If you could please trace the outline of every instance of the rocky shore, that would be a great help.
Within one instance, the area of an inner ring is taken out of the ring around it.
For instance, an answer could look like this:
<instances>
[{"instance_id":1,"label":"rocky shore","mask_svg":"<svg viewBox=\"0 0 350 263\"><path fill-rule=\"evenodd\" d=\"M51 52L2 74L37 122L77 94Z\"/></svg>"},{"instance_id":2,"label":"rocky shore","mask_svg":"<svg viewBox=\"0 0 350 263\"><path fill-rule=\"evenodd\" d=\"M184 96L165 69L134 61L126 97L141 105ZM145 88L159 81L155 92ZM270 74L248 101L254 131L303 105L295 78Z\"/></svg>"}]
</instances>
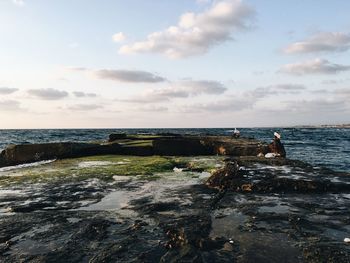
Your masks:
<instances>
[{"instance_id":1,"label":"rocky shore","mask_svg":"<svg viewBox=\"0 0 350 263\"><path fill-rule=\"evenodd\" d=\"M255 156L265 150L266 144L250 139L208 136L201 137L168 135L123 137L119 135L110 137L110 142L85 144L63 144L12 146L2 153L3 165L43 161L41 165L0 168L0 262L350 262L350 245L343 240L350 236L349 217L350 201L350 174L312 166L301 161L279 158L269 159ZM39 158L30 156L39 152Z\"/></svg>"}]
</instances>

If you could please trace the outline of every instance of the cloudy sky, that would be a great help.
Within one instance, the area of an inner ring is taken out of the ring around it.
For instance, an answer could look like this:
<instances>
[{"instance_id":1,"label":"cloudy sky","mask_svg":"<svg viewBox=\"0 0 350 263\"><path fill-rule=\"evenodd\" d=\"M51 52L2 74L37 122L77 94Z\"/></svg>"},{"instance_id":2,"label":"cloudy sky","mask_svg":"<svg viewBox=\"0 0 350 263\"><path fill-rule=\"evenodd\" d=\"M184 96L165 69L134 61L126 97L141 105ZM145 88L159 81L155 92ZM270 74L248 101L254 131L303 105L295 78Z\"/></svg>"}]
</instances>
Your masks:
<instances>
[{"instance_id":1,"label":"cloudy sky","mask_svg":"<svg viewBox=\"0 0 350 263\"><path fill-rule=\"evenodd\" d=\"M337 124L350 122L350 1L336 0L283 1L277 0L154 0L150 1L130 0L0 0L0 128L81 128L146 127L234 127L285 126L309 124Z\"/></svg>"}]
</instances>

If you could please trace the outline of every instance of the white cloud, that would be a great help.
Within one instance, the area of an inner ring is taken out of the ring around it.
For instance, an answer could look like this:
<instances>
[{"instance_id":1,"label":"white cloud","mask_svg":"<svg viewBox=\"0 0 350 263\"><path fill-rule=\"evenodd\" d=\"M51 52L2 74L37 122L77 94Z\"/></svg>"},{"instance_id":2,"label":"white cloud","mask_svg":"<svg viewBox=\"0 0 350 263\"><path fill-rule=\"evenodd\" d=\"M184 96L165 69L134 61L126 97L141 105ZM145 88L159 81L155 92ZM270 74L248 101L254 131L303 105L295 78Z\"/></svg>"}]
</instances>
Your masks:
<instances>
[{"instance_id":1,"label":"white cloud","mask_svg":"<svg viewBox=\"0 0 350 263\"><path fill-rule=\"evenodd\" d=\"M220 94L224 93L227 89L222 83L215 81L202 80L198 81L193 81L187 80L189 81L184 81L176 82L172 84L166 88L152 89L147 92L148 95L158 96L171 98L182 97L197 96L203 94Z\"/></svg>"},{"instance_id":2,"label":"white cloud","mask_svg":"<svg viewBox=\"0 0 350 263\"><path fill-rule=\"evenodd\" d=\"M346 97L349 101L350 97L350 88L339 88L341 89L336 89L334 92L335 94L341 98L345 99Z\"/></svg>"},{"instance_id":3,"label":"white cloud","mask_svg":"<svg viewBox=\"0 0 350 263\"><path fill-rule=\"evenodd\" d=\"M15 88L1 87L0 88L0 94L5 95L11 94L19 90Z\"/></svg>"},{"instance_id":4,"label":"white cloud","mask_svg":"<svg viewBox=\"0 0 350 263\"><path fill-rule=\"evenodd\" d=\"M24 6L25 4L24 0L12 0L13 3L18 6Z\"/></svg>"},{"instance_id":5,"label":"white cloud","mask_svg":"<svg viewBox=\"0 0 350 263\"><path fill-rule=\"evenodd\" d=\"M44 100L58 100L64 98L68 96L68 92L64 91L62 91L55 89L50 88L46 89L32 89L28 90L28 94Z\"/></svg>"},{"instance_id":6,"label":"white cloud","mask_svg":"<svg viewBox=\"0 0 350 263\"><path fill-rule=\"evenodd\" d=\"M350 81L350 78L345 78L341 79L333 79L323 80L322 79L321 84L326 85L337 85L346 83Z\"/></svg>"},{"instance_id":7,"label":"white cloud","mask_svg":"<svg viewBox=\"0 0 350 263\"><path fill-rule=\"evenodd\" d=\"M103 108L103 106L102 105L92 104L76 104L78 105L73 105L68 107L69 110L76 111L90 111Z\"/></svg>"},{"instance_id":8,"label":"white cloud","mask_svg":"<svg viewBox=\"0 0 350 263\"><path fill-rule=\"evenodd\" d=\"M138 95L125 99L116 99L116 101L121 102L131 103L138 104L157 103L168 102L170 99L168 97L153 95L147 95L146 91L144 94Z\"/></svg>"},{"instance_id":9,"label":"white cloud","mask_svg":"<svg viewBox=\"0 0 350 263\"><path fill-rule=\"evenodd\" d=\"M318 93L316 98L310 99L301 99L297 97L293 100L288 96L283 97L288 101L276 97L266 98L265 93L261 96L258 92L260 88L257 89L247 92L238 93L233 96L226 96L225 98L206 102L181 105L178 107L180 112L184 112L189 114L208 113L208 116L214 116L210 114L243 114L248 119L250 115L256 124L265 125L273 123L273 120L279 120L273 125L286 121L290 123L307 120L324 122L335 116L343 116L350 112L350 89L339 89L331 91L322 90ZM291 86L287 85L277 85L264 87L267 89L275 91L280 90L281 92L300 91L305 90L304 86L292 85Z\"/></svg>"},{"instance_id":10,"label":"white cloud","mask_svg":"<svg viewBox=\"0 0 350 263\"><path fill-rule=\"evenodd\" d=\"M156 74L150 72L137 70L120 70L104 69L94 70L86 68L80 67L70 67L69 70L84 72L87 72L91 74L95 77L99 79L104 79L116 81L120 82L139 83L153 83L162 82L166 81L166 79Z\"/></svg>"},{"instance_id":11,"label":"white cloud","mask_svg":"<svg viewBox=\"0 0 350 263\"><path fill-rule=\"evenodd\" d=\"M270 88L276 90L280 92L287 92L285 93L293 92L291 93L302 91L300 90L304 90L307 88L303 85L299 84L277 84L279 85L275 85L267 86Z\"/></svg>"},{"instance_id":12,"label":"white cloud","mask_svg":"<svg viewBox=\"0 0 350 263\"><path fill-rule=\"evenodd\" d=\"M337 89L320 89L310 90L311 93L321 95L325 95L327 99L328 98L335 98L344 100L345 99L350 99L350 88L339 88ZM349 104L350 106L350 102L349 100Z\"/></svg>"},{"instance_id":13,"label":"white cloud","mask_svg":"<svg viewBox=\"0 0 350 263\"><path fill-rule=\"evenodd\" d=\"M326 99L322 98L320 99L309 100L291 101L287 101L286 104L286 110L289 111L297 112L302 113L308 113L313 112L311 113L318 114L323 112L327 113L332 112L340 112L345 111L349 109L349 103L346 101L342 99L336 99L332 98Z\"/></svg>"},{"instance_id":14,"label":"white cloud","mask_svg":"<svg viewBox=\"0 0 350 263\"><path fill-rule=\"evenodd\" d=\"M247 98L250 98L257 101L257 100L268 97L268 96L281 95L287 95L298 94L302 92L303 90L307 90L305 86L300 84L277 84L275 85L270 85L268 86L255 88L255 89L244 92L243 96Z\"/></svg>"},{"instance_id":15,"label":"white cloud","mask_svg":"<svg viewBox=\"0 0 350 263\"><path fill-rule=\"evenodd\" d=\"M182 107L181 108L182 111L187 112L196 112L194 113L201 112L238 112L247 109L252 108L255 103L254 99L247 98L239 96L240 97L232 97L227 99L215 101L213 102L203 103L199 103L190 105L186 105Z\"/></svg>"},{"instance_id":16,"label":"white cloud","mask_svg":"<svg viewBox=\"0 0 350 263\"><path fill-rule=\"evenodd\" d=\"M233 32L247 30L250 26L255 12L251 7L239 0L226 0L215 3L209 10L199 14L191 13L186 13L181 16L176 26L170 26L165 30L149 34L146 40L122 46L118 51L122 54L145 53L159 53L171 58L180 58L203 54L207 52L210 48L223 42L232 39Z\"/></svg>"},{"instance_id":17,"label":"white cloud","mask_svg":"<svg viewBox=\"0 0 350 263\"><path fill-rule=\"evenodd\" d=\"M325 89L317 89L315 90L311 90L309 91L310 93L322 95L330 93L329 92L329 91Z\"/></svg>"},{"instance_id":18,"label":"white cloud","mask_svg":"<svg viewBox=\"0 0 350 263\"><path fill-rule=\"evenodd\" d=\"M284 49L284 52L288 54L301 53L326 52L342 52L347 51L350 47L350 34L346 33L338 32L323 32L312 36L304 41L292 43Z\"/></svg>"},{"instance_id":19,"label":"white cloud","mask_svg":"<svg viewBox=\"0 0 350 263\"><path fill-rule=\"evenodd\" d=\"M337 80L324 80L320 83L326 85L335 85L339 83L339 81Z\"/></svg>"},{"instance_id":20,"label":"white cloud","mask_svg":"<svg viewBox=\"0 0 350 263\"><path fill-rule=\"evenodd\" d=\"M175 98L184 98L193 97L205 94L208 95L218 95L224 93L227 89L221 82L204 80L195 81L189 80L172 83L169 87L163 88L158 88L148 89L142 94L126 100L124 100L125 102L140 103L149 103L164 102L169 101Z\"/></svg>"},{"instance_id":21,"label":"white cloud","mask_svg":"<svg viewBox=\"0 0 350 263\"><path fill-rule=\"evenodd\" d=\"M73 93L75 97L81 98L86 97L97 97L97 94L95 93L87 93L79 91L74 91Z\"/></svg>"},{"instance_id":22,"label":"white cloud","mask_svg":"<svg viewBox=\"0 0 350 263\"><path fill-rule=\"evenodd\" d=\"M316 74L335 74L343 71L347 71L350 70L350 66L332 63L327 60L318 58L316 59L307 61L299 63L289 64L284 65L280 70L280 72L297 75Z\"/></svg>"},{"instance_id":23,"label":"white cloud","mask_svg":"<svg viewBox=\"0 0 350 263\"><path fill-rule=\"evenodd\" d=\"M176 99L183 99L196 97L202 95L208 95L211 97L204 97L199 99L204 101L180 106L180 112L187 112L191 113L200 112L236 112L254 107L261 101L269 97L281 95L292 95L299 94L307 89L305 86L300 84L279 84L260 87L247 91L236 92L234 96L230 95L223 97L217 96L226 92L227 88L222 83L214 81L207 81L205 80L199 81L186 80L173 83L169 86L165 88L161 88L147 89L144 93L125 100L120 100L118 101L140 104L169 103Z\"/></svg>"},{"instance_id":24,"label":"white cloud","mask_svg":"<svg viewBox=\"0 0 350 263\"><path fill-rule=\"evenodd\" d=\"M256 104L263 99L269 96L284 94L297 94L306 89L306 87L302 85L298 84L279 84L263 87L259 87L252 90L240 93L236 93L235 96L228 96L227 98L207 103L200 103L189 105L183 107L186 112L236 112L255 107Z\"/></svg>"},{"instance_id":25,"label":"white cloud","mask_svg":"<svg viewBox=\"0 0 350 263\"><path fill-rule=\"evenodd\" d=\"M98 78L102 79L106 79L123 82L140 82L149 83L162 82L166 80L164 78L149 72L144 71L128 70L117 70L101 69L103 70L98 70L94 71L94 75Z\"/></svg>"},{"instance_id":26,"label":"white cloud","mask_svg":"<svg viewBox=\"0 0 350 263\"><path fill-rule=\"evenodd\" d=\"M0 101L0 110L3 111L17 111L21 110L20 103L18 101L10 100L6 100L4 101Z\"/></svg>"},{"instance_id":27,"label":"white cloud","mask_svg":"<svg viewBox=\"0 0 350 263\"><path fill-rule=\"evenodd\" d=\"M67 67L66 69L70 71L81 71L82 72L90 70L84 67Z\"/></svg>"},{"instance_id":28,"label":"white cloud","mask_svg":"<svg viewBox=\"0 0 350 263\"><path fill-rule=\"evenodd\" d=\"M119 43L125 41L126 37L123 32L118 32L120 33L117 33L112 36L112 40L117 43Z\"/></svg>"},{"instance_id":29,"label":"white cloud","mask_svg":"<svg viewBox=\"0 0 350 263\"><path fill-rule=\"evenodd\" d=\"M156 113L163 112L167 112L168 110L168 108L164 106L157 106L151 105L149 106L148 106L137 108L137 111L144 112L158 112Z\"/></svg>"}]
</instances>

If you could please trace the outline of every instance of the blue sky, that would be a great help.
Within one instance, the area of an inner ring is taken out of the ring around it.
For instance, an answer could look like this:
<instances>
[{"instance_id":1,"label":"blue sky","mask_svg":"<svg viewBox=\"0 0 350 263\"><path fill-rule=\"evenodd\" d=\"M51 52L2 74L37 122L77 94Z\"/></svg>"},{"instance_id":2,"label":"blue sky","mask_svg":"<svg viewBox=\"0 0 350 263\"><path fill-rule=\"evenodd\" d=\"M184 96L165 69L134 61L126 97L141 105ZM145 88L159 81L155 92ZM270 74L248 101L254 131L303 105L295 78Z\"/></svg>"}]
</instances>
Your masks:
<instances>
[{"instance_id":1,"label":"blue sky","mask_svg":"<svg viewBox=\"0 0 350 263\"><path fill-rule=\"evenodd\" d=\"M129 1L63 0L58 1L36 0L1 0L0 6L0 128L169 127L231 127L286 126L306 124L333 124L350 122L350 21L348 17L349 1L299 1L177 0Z\"/></svg>"}]
</instances>

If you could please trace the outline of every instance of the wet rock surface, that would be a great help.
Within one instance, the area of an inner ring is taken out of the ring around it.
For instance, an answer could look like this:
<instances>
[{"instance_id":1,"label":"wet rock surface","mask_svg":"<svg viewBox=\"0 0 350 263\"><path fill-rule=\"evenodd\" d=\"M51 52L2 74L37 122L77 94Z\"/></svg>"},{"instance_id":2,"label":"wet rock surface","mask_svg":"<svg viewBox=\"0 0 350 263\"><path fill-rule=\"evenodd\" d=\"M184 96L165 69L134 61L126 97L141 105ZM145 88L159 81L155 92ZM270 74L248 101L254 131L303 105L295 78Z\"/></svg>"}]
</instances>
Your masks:
<instances>
[{"instance_id":1,"label":"wet rock surface","mask_svg":"<svg viewBox=\"0 0 350 263\"><path fill-rule=\"evenodd\" d=\"M79 181L60 177L47 181L31 183L11 184L0 188L0 262L350 262L350 247L343 240L350 235L350 213L349 174L313 167L301 162L282 159L239 158L226 160L226 166L222 168L222 160L212 156L199 159L190 160L191 164L146 176L131 176L115 175L112 180L103 180L97 176L82 177ZM207 163L211 161L218 170L209 178L210 174L190 168L198 168L197 162Z\"/></svg>"},{"instance_id":2,"label":"wet rock surface","mask_svg":"<svg viewBox=\"0 0 350 263\"><path fill-rule=\"evenodd\" d=\"M260 261L265 262L350 262L350 247L342 241L350 234L349 219L350 175L346 173L337 173L327 169L313 168L305 163L285 159L271 160L252 158L238 158L234 160L229 160L225 167L214 173L207 181L207 186L219 189L222 193L222 197L218 203L214 214L212 235L231 237L237 240L243 253L244 262ZM228 229L226 225L236 225L235 229ZM271 253L277 257L271 259ZM254 251L257 253L252 257Z\"/></svg>"},{"instance_id":3,"label":"wet rock surface","mask_svg":"<svg viewBox=\"0 0 350 263\"><path fill-rule=\"evenodd\" d=\"M278 158L270 161L270 164L280 166L265 166L261 165L260 160L264 163L268 163L266 158L261 159L256 157L245 157L228 160L225 167L216 171L207 181L207 186L224 190L228 189L233 191L242 192L265 193L287 193L291 192L300 193L324 193L328 192L341 193L350 193L350 182L347 174L339 172L337 173L327 169L315 169L308 165L299 161L287 160L283 158Z\"/></svg>"}]
</instances>

